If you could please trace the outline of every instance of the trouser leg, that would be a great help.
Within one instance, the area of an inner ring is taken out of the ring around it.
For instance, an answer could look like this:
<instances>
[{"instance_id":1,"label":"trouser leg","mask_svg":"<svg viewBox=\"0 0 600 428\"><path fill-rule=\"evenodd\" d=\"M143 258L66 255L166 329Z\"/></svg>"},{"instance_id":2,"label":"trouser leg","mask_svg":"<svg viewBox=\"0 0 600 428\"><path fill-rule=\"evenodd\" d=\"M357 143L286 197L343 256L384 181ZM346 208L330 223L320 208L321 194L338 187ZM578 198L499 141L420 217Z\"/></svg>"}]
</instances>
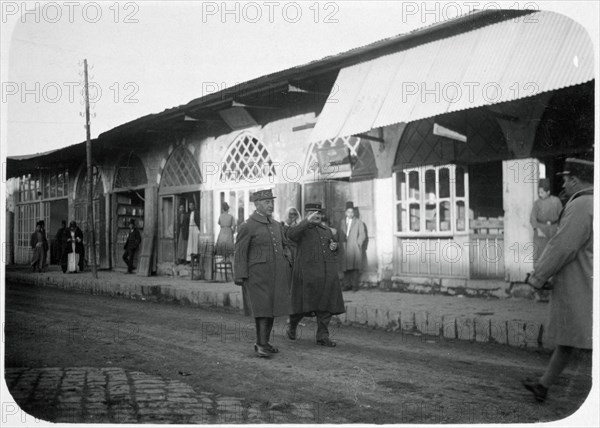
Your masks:
<instances>
[{"instance_id":1,"label":"trouser leg","mask_svg":"<svg viewBox=\"0 0 600 428\"><path fill-rule=\"evenodd\" d=\"M266 318L265 328L266 330L265 334L266 342L269 343L271 336L272 330L274 323L274 318L272 317L268 317L270 318Z\"/></svg>"},{"instance_id":2,"label":"trouser leg","mask_svg":"<svg viewBox=\"0 0 600 428\"><path fill-rule=\"evenodd\" d=\"M548 387L555 383L559 376L567 365L573 353L574 349L573 347L557 345L551 357L550 362L544 374L539 381L543 386Z\"/></svg>"},{"instance_id":3,"label":"trouser leg","mask_svg":"<svg viewBox=\"0 0 600 428\"><path fill-rule=\"evenodd\" d=\"M328 327L332 317L332 313L325 311L316 311L317 321L317 326L316 339L317 341L329 338L329 331Z\"/></svg>"},{"instance_id":4,"label":"trouser leg","mask_svg":"<svg viewBox=\"0 0 600 428\"><path fill-rule=\"evenodd\" d=\"M256 325L257 341L258 346L265 346L268 342L268 338L267 334L268 328L268 318L263 317L255 318Z\"/></svg>"}]
</instances>

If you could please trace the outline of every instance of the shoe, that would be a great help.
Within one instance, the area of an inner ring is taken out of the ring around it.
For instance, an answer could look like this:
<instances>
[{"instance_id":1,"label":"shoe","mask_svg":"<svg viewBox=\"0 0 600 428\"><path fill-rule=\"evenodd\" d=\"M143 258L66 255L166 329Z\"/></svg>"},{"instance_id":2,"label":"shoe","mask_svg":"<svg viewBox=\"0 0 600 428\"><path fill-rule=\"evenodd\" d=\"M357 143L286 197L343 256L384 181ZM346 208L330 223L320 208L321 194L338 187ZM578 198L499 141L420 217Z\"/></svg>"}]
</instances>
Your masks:
<instances>
[{"instance_id":1,"label":"shoe","mask_svg":"<svg viewBox=\"0 0 600 428\"><path fill-rule=\"evenodd\" d=\"M332 341L328 338L323 338L325 339L321 339L317 340L317 344L322 346L331 347L335 347L337 346L336 342Z\"/></svg>"},{"instance_id":2,"label":"shoe","mask_svg":"<svg viewBox=\"0 0 600 428\"><path fill-rule=\"evenodd\" d=\"M297 332L296 327L292 327L291 323L286 326L286 332L287 336L290 340L295 341L297 338Z\"/></svg>"},{"instance_id":3,"label":"shoe","mask_svg":"<svg viewBox=\"0 0 600 428\"><path fill-rule=\"evenodd\" d=\"M258 357L264 358L268 358L272 355L271 354L266 348L266 346L261 346L257 344L254 345L255 352Z\"/></svg>"},{"instance_id":4,"label":"shoe","mask_svg":"<svg viewBox=\"0 0 600 428\"><path fill-rule=\"evenodd\" d=\"M279 352L278 348L277 348L273 346L269 343L267 343L264 347L264 349L268 352L274 354L272 353L277 353Z\"/></svg>"},{"instance_id":5,"label":"shoe","mask_svg":"<svg viewBox=\"0 0 600 428\"><path fill-rule=\"evenodd\" d=\"M523 386L528 390L533 393L535 399L539 402L544 402L547 396L548 388L542 385L538 382L530 379L526 379L522 381Z\"/></svg>"}]
</instances>

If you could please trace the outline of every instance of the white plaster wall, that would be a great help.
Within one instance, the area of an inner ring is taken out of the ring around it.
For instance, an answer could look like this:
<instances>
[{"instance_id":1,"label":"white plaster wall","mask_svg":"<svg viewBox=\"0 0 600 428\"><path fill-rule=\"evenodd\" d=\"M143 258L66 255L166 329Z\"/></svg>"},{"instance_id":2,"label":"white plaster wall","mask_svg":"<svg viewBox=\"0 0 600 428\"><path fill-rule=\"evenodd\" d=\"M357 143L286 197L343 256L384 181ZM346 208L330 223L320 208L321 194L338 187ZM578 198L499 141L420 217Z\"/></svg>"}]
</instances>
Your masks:
<instances>
[{"instance_id":1,"label":"white plaster wall","mask_svg":"<svg viewBox=\"0 0 600 428\"><path fill-rule=\"evenodd\" d=\"M390 279L393 273L394 233L395 228L394 223L395 216L393 177L388 177L374 180L374 201L376 216L376 234L378 267L378 280L386 279Z\"/></svg>"}]
</instances>

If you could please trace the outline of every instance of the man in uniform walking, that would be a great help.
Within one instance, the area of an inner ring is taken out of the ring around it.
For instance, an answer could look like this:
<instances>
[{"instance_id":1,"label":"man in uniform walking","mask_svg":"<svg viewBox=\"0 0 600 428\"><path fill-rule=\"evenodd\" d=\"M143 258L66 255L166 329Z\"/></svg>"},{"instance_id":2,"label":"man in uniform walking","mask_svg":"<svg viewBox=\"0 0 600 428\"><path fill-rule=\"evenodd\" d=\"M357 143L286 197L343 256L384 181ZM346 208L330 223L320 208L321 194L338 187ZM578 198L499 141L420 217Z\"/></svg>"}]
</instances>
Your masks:
<instances>
[{"instance_id":1,"label":"man in uniform walking","mask_svg":"<svg viewBox=\"0 0 600 428\"><path fill-rule=\"evenodd\" d=\"M270 190L261 190L252 194L251 201L255 204L256 210L246 221L239 226L234 251L234 280L236 284L242 286L244 309L245 315L255 317L256 335L255 352L258 357L267 358L279 351L276 347L272 346L269 341L274 322L274 317L290 314L290 299L289 286L291 274L291 262L285 257L284 250L285 242L281 224L272 218L275 197Z\"/></svg>"},{"instance_id":2,"label":"man in uniform walking","mask_svg":"<svg viewBox=\"0 0 600 428\"><path fill-rule=\"evenodd\" d=\"M549 387L557 380L576 350L592 350L593 318L592 312L593 306L593 186L594 166L593 162L580 159L568 158L562 173L564 190L569 199L560 217L557 232L549 241L537 264L533 273L528 276L528 283L536 289L552 289L549 325L549 336L554 339L555 347L548 366L539 380L524 379L523 386L533 393L535 399L541 402L545 401Z\"/></svg>"}]
</instances>

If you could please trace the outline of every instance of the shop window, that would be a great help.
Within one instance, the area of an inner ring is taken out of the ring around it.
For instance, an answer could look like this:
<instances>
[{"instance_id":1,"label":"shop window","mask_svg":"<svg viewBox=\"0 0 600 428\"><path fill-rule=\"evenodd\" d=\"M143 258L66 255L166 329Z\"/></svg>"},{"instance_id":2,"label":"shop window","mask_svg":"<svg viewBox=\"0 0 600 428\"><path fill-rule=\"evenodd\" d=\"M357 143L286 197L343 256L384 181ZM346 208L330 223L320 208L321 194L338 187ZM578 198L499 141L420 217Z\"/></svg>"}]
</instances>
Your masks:
<instances>
[{"instance_id":1,"label":"shop window","mask_svg":"<svg viewBox=\"0 0 600 428\"><path fill-rule=\"evenodd\" d=\"M273 182L275 175L275 166L267 149L259 140L252 136L247 134L243 134L234 141L223 160L220 178L221 183L234 182L238 183L240 182L257 183L266 181Z\"/></svg>"},{"instance_id":2,"label":"shop window","mask_svg":"<svg viewBox=\"0 0 600 428\"><path fill-rule=\"evenodd\" d=\"M42 195L42 191L40 179L36 179L31 176L31 174L27 174L29 175L22 176L19 181L19 202L26 202L40 200Z\"/></svg>"},{"instance_id":3,"label":"shop window","mask_svg":"<svg viewBox=\"0 0 600 428\"><path fill-rule=\"evenodd\" d=\"M43 198L46 199L64 197L68 195L68 171L62 171L60 172L52 172L43 176Z\"/></svg>"},{"instance_id":4,"label":"shop window","mask_svg":"<svg viewBox=\"0 0 600 428\"><path fill-rule=\"evenodd\" d=\"M414 235L420 234L426 236L448 235L453 233L466 231L466 211L467 201L465 195L465 191L467 175L463 167L452 165L426 166L404 169L395 173L396 217L397 221L396 230L399 234Z\"/></svg>"}]
</instances>

